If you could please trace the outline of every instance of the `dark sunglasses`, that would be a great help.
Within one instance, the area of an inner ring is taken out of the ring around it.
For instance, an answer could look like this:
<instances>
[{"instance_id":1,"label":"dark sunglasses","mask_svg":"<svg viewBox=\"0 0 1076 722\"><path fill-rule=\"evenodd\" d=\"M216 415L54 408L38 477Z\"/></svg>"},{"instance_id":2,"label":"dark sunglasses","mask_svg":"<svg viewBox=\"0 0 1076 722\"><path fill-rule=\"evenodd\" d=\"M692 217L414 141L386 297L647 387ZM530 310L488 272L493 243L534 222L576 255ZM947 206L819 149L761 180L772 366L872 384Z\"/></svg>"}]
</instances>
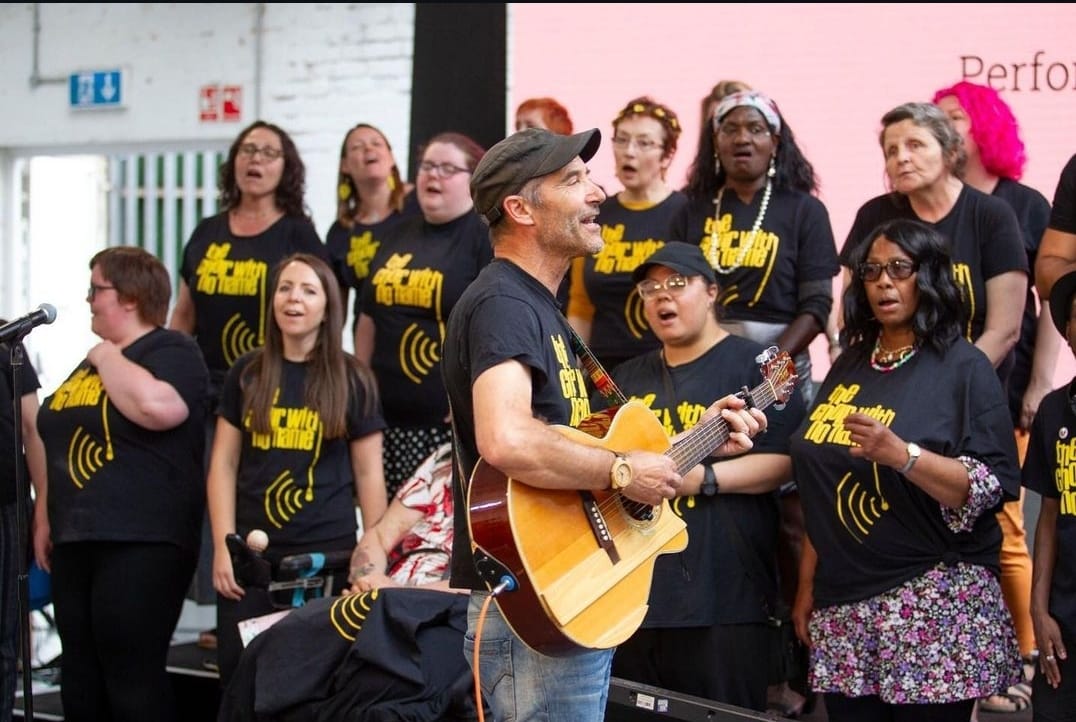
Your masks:
<instances>
[{"instance_id":1,"label":"dark sunglasses","mask_svg":"<svg viewBox=\"0 0 1076 722\"><path fill-rule=\"evenodd\" d=\"M861 263L858 267L858 274L862 280L870 282L878 280L884 269L891 280L901 280L909 278L918 268L917 264L911 261L902 259L894 259L885 263L871 262Z\"/></svg>"}]
</instances>

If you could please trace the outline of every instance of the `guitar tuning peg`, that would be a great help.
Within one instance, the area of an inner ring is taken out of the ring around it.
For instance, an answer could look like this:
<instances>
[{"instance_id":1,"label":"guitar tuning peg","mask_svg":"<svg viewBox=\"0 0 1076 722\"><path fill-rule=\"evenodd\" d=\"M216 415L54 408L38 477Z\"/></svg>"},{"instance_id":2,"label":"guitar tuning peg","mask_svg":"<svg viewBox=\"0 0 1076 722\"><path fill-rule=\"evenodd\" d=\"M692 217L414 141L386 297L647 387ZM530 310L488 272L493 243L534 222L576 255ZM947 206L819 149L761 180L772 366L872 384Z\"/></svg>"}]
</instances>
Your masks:
<instances>
[{"instance_id":1,"label":"guitar tuning peg","mask_svg":"<svg viewBox=\"0 0 1076 722\"><path fill-rule=\"evenodd\" d=\"M765 364L773 360L777 356L778 350L777 346L770 346L756 356L755 361L759 364Z\"/></svg>"}]
</instances>

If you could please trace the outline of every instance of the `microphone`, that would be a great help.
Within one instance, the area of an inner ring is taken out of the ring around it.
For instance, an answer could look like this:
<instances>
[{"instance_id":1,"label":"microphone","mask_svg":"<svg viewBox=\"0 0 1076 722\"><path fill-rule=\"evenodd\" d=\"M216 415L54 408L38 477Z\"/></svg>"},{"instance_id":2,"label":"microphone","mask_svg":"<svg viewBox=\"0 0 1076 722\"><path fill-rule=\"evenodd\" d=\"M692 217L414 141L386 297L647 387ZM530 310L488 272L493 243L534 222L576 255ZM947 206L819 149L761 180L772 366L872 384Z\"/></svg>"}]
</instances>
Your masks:
<instances>
[{"instance_id":1,"label":"microphone","mask_svg":"<svg viewBox=\"0 0 1076 722\"><path fill-rule=\"evenodd\" d=\"M55 307L44 302L35 310L23 316L0 327L0 343L20 339L27 334L35 327L42 324L51 324L56 318L57 313Z\"/></svg>"}]
</instances>

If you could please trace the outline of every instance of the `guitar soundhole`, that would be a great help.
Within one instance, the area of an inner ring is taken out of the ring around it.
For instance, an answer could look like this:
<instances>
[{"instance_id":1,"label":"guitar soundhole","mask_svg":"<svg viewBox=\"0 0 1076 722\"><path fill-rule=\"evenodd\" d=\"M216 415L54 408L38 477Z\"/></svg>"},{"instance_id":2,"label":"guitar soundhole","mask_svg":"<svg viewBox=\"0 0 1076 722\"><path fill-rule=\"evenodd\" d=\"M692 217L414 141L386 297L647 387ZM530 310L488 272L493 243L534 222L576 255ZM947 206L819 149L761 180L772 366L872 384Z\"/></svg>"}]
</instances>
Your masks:
<instances>
[{"instance_id":1,"label":"guitar soundhole","mask_svg":"<svg viewBox=\"0 0 1076 722\"><path fill-rule=\"evenodd\" d=\"M632 501L620 496L621 505L630 524L634 527L645 531L647 527L651 526L657 519L660 513L660 507L653 506L639 502Z\"/></svg>"}]
</instances>

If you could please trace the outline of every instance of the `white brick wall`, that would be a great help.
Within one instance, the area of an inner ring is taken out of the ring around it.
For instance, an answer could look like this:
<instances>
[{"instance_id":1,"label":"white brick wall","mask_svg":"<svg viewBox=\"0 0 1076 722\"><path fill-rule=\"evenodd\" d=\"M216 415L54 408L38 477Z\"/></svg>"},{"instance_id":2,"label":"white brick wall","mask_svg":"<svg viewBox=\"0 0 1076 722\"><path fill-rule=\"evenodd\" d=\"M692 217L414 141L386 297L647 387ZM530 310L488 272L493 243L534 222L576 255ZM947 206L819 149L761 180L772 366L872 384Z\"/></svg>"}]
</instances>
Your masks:
<instances>
[{"instance_id":1,"label":"white brick wall","mask_svg":"<svg viewBox=\"0 0 1076 722\"><path fill-rule=\"evenodd\" d=\"M127 148L173 149L233 139L238 130L259 117L280 125L293 135L307 167L307 200L321 235L327 231L335 212L336 165L344 131L360 121L376 125L388 135L401 168L407 167L414 5L407 3L252 3L230 4L114 3L79 5L60 3L38 3L40 30L37 40L38 76L47 81L34 86L34 3L6 3L0 5L0 103L6 117L0 127L0 171L7 168L3 159L34 152L68 153ZM118 68L124 69L126 108L106 111L71 111L68 106L67 75L81 70ZM235 123L198 121L198 88L214 83L242 85L244 96L243 118ZM259 46L257 29L259 4L264 7ZM12 239L0 228L0 244L7 246Z\"/></svg>"}]
</instances>

